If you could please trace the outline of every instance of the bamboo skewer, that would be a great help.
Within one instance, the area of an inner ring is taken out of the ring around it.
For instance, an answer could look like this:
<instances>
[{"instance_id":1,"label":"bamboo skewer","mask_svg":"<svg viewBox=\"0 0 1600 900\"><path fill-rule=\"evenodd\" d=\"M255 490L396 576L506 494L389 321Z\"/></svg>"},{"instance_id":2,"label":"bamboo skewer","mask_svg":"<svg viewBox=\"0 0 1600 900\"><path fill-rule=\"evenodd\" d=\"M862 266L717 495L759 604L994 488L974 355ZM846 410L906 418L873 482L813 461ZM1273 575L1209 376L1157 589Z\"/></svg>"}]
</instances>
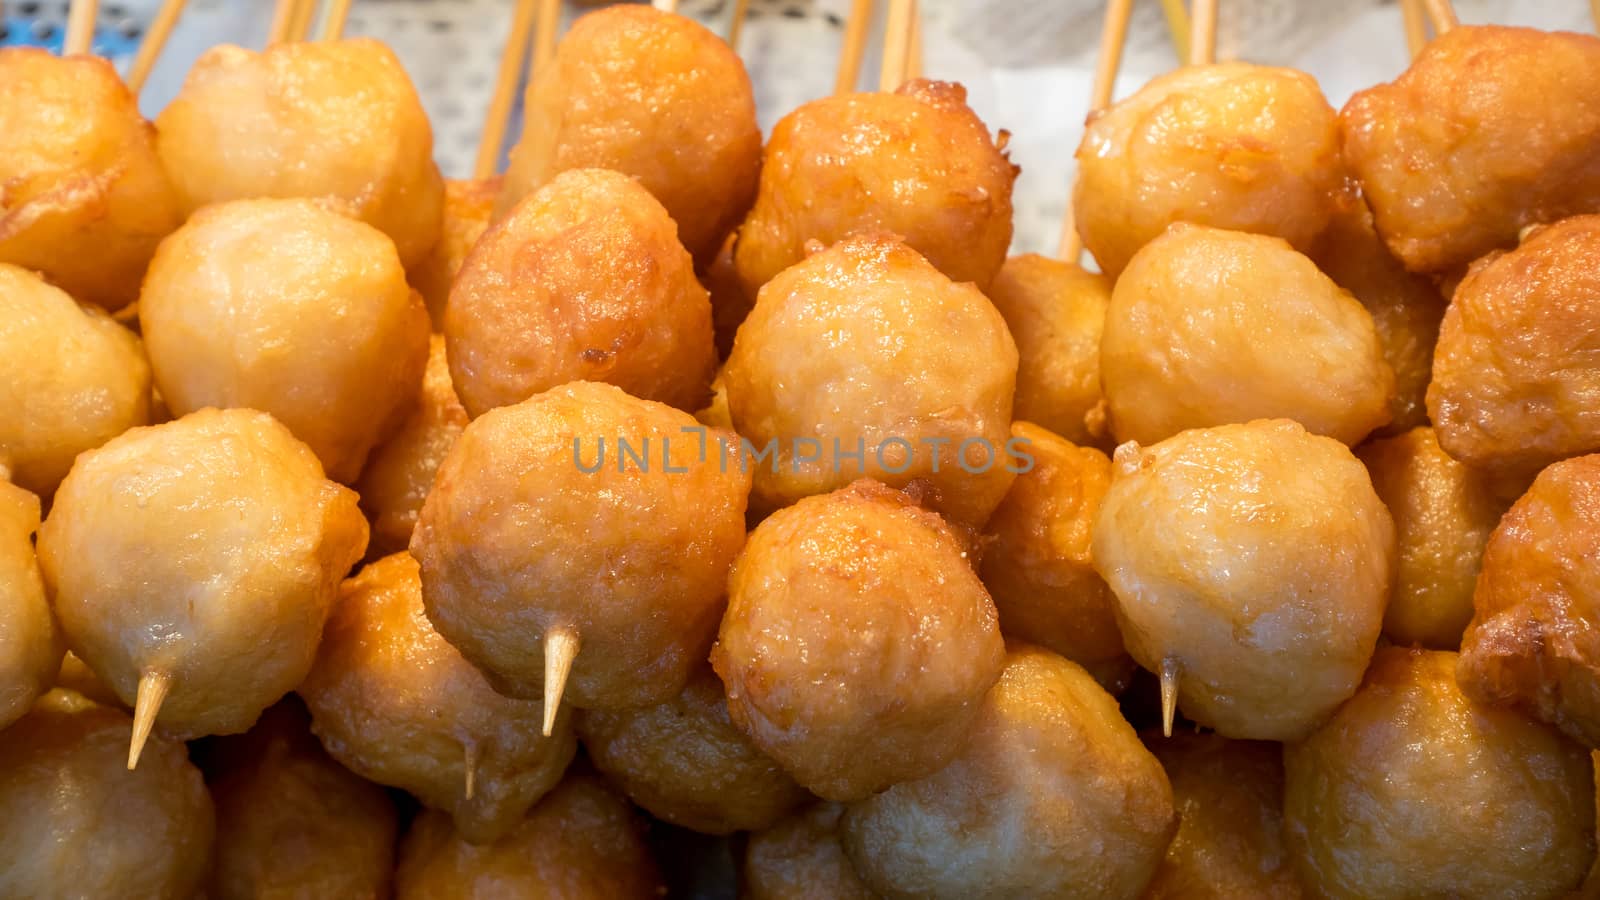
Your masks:
<instances>
[{"instance_id":1,"label":"bamboo skewer","mask_svg":"<svg viewBox=\"0 0 1600 900\"><path fill-rule=\"evenodd\" d=\"M1441 36L1457 26L1459 22L1450 0L1426 0L1426 7L1436 36Z\"/></svg>"},{"instance_id":2,"label":"bamboo skewer","mask_svg":"<svg viewBox=\"0 0 1600 900\"><path fill-rule=\"evenodd\" d=\"M1600 0L1590 0L1591 15L1596 25L1597 29L1600 29Z\"/></svg>"},{"instance_id":3,"label":"bamboo skewer","mask_svg":"<svg viewBox=\"0 0 1600 900\"><path fill-rule=\"evenodd\" d=\"M1217 0L1193 0L1191 13L1188 63L1192 65L1208 64L1215 61L1215 51L1217 16Z\"/></svg>"},{"instance_id":4,"label":"bamboo skewer","mask_svg":"<svg viewBox=\"0 0 1600 900\"><path fill-rule=\"evenodd\" d=\"M187 0L164 0L143 39L128 72L127 83L133 94L137 96L141 91L185 8Z\"/></svg>"},{"instance_id":5,"label":"bamboo skewer","mask_svg":"<svg viewBox=\"0 0 1600 900\"><path fill-rule=\"evenodd\" d=\"M652 6L658 10L669 13L676 13L678 8L678 4L677 0L652 0Z\"/></svg>"},{"instance_id":6,"label":"bamboo skewer","mask_svg":"<svg viewBox=\"0 0 1600 900\"><path fill-rule=\"evenodd\" d=\"M902 75L902 82L922 77L924 68L923 28L919 0L912 0L912 11L905 69Z\"/></svg>"},{"instance_id":7,"label":"bamboo skewer","mask_svg":"<svg viewBox=\"0 0 1600 900\"><path fill-rule=\"evenodd\" d=\"M737 52L745 21L748 15L750 0L735 0L728 28L727 43ZM1594 0L1597 4L1600 0Z\"/></svg>"},{"instance_id":8,"label":"bamboo skewer","mask_svg":"<svg viewBox=\"0 0 1600 900\"><path fill-rule=\"evenodd\" d=\"M323 25L321 40L338 40L342 37L352 5L353 0L331 0L330 7Z\"/></svg>"},{"instance_id":9,"label":"bamboo skewer","mask_svg":"<svg viewBox=\"0 0 1600 900\"><path fill-rule=\"evenodd\" d=\"M1125 43L1132 9L1132 0L1108 0L1102 28L1096 68L1091 88L1090 113L1099 112L1110 105ZM1058 255L1064 261L1076 263L1082 255L1082 241L1076 230L1073 202L1070 191L1063 219Z\"/></svg>"},{"instance_id":10,"label":"bamboo skewer","mask_svg":"<svg viewBox=\"0 0 1600 900\"><path fill-rule=\"evenodd\" d=\"M854 92L858 83L874 6L874 0L853 0L846 26L835 88L835 94Z\"/></svg>"},{"instance_id":11,"label":"bamboo skewer","mask_svg":"<svg viewBox=\"0 0 1600 900\"><path fill-rule=\"evenodd\" d=\"M1188 11L1183 0L1161 0L1162 9L1167 23L1169 36L1174 49L1176 58L1180 63L1189 59L1190 51L1189 39L1190 23Z\"/></svg>"},{"instance_id":12,"label":"bamboo skewer","mask_svg":"<svg viewBox=\"0 0 1600 900\"><path fill-rule=\"evenodd\" d=\"M288 41L304 41L308 39L318 6L318 0L298 0L295 11L294 17L291 22Z\"/></svg>"},{"instance_id":13,"label":"bamboo skewer","mask_svg":"<svg viewBox=\"0 0 1600 900\"><path fill-rule=\"evenodd\" d=\"M92 52L95 28L100 0L72 0L69 9L62 51L62 55L80 55Z\"/></svg>"},{"instance_id":14,"label":"bamboo skewer","mask_svg":"<svg viewBox=\"0 0 1600 900\"><path fill-rule=\"evenodd\" d=\"M906 70L913 13L913 0L889 0L884 42L884 52L880 71L879 90L891 91L899 87Z\"/></svg>"},{"instance_id":15,"label":"bamboo skewer","mask_svg":"<svg viewBox=\"0 0 1600 900\"><path fill-rule=\"evenodd\" d=\"M1426 44L1428 40L1426 11L1421 0L1399 0L1403 18L1408 50L1411 57L1415 58ZM1600 4L1600 0L1594 1Z\"/></svg>"},{"instance_id":16,"label":"bamboo skewer","mask_svg":"<svg viewBox=\"0 0 1600 900\"><path fill-rule=\"evenodd\" d=\"M493 174L499 158L516 92L523 74L525 62L533 35L535 16L541 0L517 0L513 14L482 133L473 171L474 178L486 178Z\"/></svg>"},{"instance_id":17,"label":"bamboo skewer","mask_svg":"<svg viewBox=\"0 0 1600 900\"><path fill-rule=\"evenodd\" d=\"M540 4L534 32L532 57L529 72L530 77L553 58L559 37L561 21L561 0L540 0Z\"/></svg>"},{"instance_id":18,"label":"bamboo skewer","mask_svg":"<svg viewBox=\"0 0 1600 900\"><path fill-rule=\"evenodd\" d=\"M290 40L290 34L299 5L299 0L277 0L269 29L268 46Z\"/></svg>"}]
</instances>

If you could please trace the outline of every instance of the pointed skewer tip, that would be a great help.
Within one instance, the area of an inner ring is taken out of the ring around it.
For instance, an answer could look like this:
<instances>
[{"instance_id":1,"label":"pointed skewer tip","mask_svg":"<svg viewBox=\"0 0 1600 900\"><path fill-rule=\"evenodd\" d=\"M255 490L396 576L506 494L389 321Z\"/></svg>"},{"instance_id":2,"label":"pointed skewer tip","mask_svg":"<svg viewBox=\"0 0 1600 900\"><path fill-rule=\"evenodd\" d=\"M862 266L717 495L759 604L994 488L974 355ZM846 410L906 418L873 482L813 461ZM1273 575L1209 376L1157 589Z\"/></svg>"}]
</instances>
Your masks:
<instances>
[{"instance_id":1,"label":"pointed skewer tip","mask_svg":"<svg viewBox=\"0 0 1600 900\"><path fill-rule=\"evenodd\" d=\"M127 763L127 767L130 771L136 768L159 712L171 686L171 677L164 672L146 671L141 675L136 694L134 719Z\"/></svg>"},{"instance_id":2,"label":"pointed skewer tip","mask_svg":"<svg viewBox=\"0 0 1600 900\"><path fill-rule=\"evenodd\" d=\"M573 661L579 651L580 641L578 633L571 628L557 627L548 631L544 640L544 657L543 736L552 736L556 718Z\"/></svg>"}]
</instances>

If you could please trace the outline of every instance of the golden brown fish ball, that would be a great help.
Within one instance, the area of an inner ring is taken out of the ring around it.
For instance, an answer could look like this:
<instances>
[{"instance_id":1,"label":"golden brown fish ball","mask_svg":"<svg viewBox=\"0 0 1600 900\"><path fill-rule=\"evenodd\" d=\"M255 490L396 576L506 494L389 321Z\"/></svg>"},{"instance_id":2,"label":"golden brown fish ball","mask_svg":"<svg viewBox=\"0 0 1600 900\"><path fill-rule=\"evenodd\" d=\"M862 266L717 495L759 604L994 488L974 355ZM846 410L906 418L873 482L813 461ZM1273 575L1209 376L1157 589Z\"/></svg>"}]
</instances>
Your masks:
<instances>
[{"instance_id":1,"label":"golden brown fish ball","mask_svg":"<svg viewBox=\"0 0 1600 900\"><path fill-rule=\"evenodd\" d=\"M751 475L718 449L731 435L705 429L686 413L630 396L610 385L576 382L486 414L469 424L446 457L420 516L410 549L420 564L426 613L439 632L508 696L555 698L581 708L628 708L662 702L679 692L706 656L723 610L729 568L745 539L745 508Z\"/></svg>"},{"instance_id":2,"label":"golden brown fish ball","mask_svg":"<svg viewBox=\"0 0 1600 900\"><path fill-rule=\"evenodd\" d=\"M741 896L747 900L811 900L822 897L832 900L877 900L878 896L859 879L839 840L838 828L844 807L838 804L819 802L749 837L741 871Z\"/></svg>"},{"instance_id":3,"label":"golden brown fish ball","mask_svg":"<svg viewBox=\"0 0 1600 900\"><path fill-rule=\"evenodd\" d=\"M203 209L163 243L151 265L140 300L140 322L158 387L167 406L179 416L207 407L248 407L272 414L315 451L332 479L348 484L357 478L370 451L400 425L416 400L428 354L428 320L421 298L409 288L392 243L378 230L308 200L244 200Z\"/></svg>"},{"instance_id":4,"label":"golden brown fish ball","mask_svg":"<svg viewBox=\"0 0 1600 900\"><path fill-rule=\"evenodd\" d=\"M355 486L371 524L372 534L369 555L375 557L406 549L424 501L431 488L440 464L469 419L455 392L448 365L445 339L440 335L432 335L419 398L393 436L373 450Z\"/></svg>"},{"instance_id":5,"label":"golden brown fish ball","mask_svg":"<svg viewBox=\"0 0 1600 900\"><path fill-rule=\"evenodd\" d=\"M63 660L64 646L49 605L36 559L32 538L40 522L39 498L15 486L0 480L0 730L27 713L34 701L52 687Z\"/></svg>"},{"instance_id":6,"label":"golden brown fish ball","mask_svg":"<svg viewBox=\"0 0 1600 900\"><path fill-rule=\"evenodd\" d=\"M967 525L981 525L1001 500L1019 466L1007 447L1017 369L1017 350L1001 315L973 285L954 283L908 247L885 235L850 238L793 266L763 288L754 310L741 328L723 373L731 416L755 476L752 506L765 512L869 477L897 487L920 482L933 508Z\"/></svg>"},{"instance_id":7,"label":"golden brown fish ball","mask_svg":"<svg viewBox=\"0 0 1600 900\"><path fill-rule=\"evenodd\" d=\"M634 178L602 169L565 171L524 199L487 231L465 263L450 294L444 325L452 374L464 407L476 416L572 381L585 380L614 384L633 395L691 411L704 404L716 362L709 300L664 208Z\"/></svg>"},{"instance_id":8,"label":"golden brown fish ball","mask_svg":"<svg viewBox=\"0 0 1600 900\"><path fill-rule=\"evenodd\" d=\"M212 203L253 198L331 198L346 203L361 220L389 235L405 265L419 264L441 236L444 185L433 159L433 134L418 94L397 57L386 45L371 39L276 43L261 53L230 45L214 46L195 63L177 96L156 119L158 150L187 214Z\"/></svg>"},{"instance_id":9,"label":"golden brown fish ball","mask_svg":"<svg viewBox=\"0 0 1600 900\"><path fill-rule=\"evenodd\" d=\"M543 707L539 701L513 699L496 694L482 675L435 631L425 615L417 562L403 551L374 562L345 582L326 628L315 666L297 690L312 713L312 727L331 755L360 776L409 791L426 805L450 813L462 837L481 844L497 840L516 826L530 806L559 782L577 748L566 714L557 717L552 737L542 737Z\"/></svg>"},{"instance_id":10,"label":"golden brown fish ball","mask_svg":"<svg viewBox=\"0 0 1600 900\"><path fill-rule=\"evenodd\" d=\"M592 763L637 804L661 820L703 833L722 834L769 827L809 797L775 762L760 752L731 722L724 686L708 665L698 670L679 694L661 703L636 709L578 711L574 724Z\"/></svg>"},{"instance_id":11,"label":"golden brown fish ball","mask_svg":"<svg viewBox=\"0 0 1600 900\"><path fill-rule=\"evenodd\" d=\"M329 758L308 729L309 719L298 703L288 699L265 712L254 728L244 735L222 739L214 750L210 788L216 808L216 844L208 900L257 900L261 898L382 898L390 895L398 824L395 806L383 789L354 775Z\"/></svg>"},{"instance_id":12,"label":"golden brown fish ball","mask_svg":"<svg viewBox=\"0 0 1600 900\"><path fill-rule=\"evenodd\" d=\"M1394 525L1361 464L1344 445L1284 420L1263 421L1187 431L1148 448L1126 443L1114 455L1112 483L1101 503L1091 546L1094 563L1116 596L1119 626L1128 650L1140 664L1176 686L1176 701L1187 716L1229 737L1292 741L1310 732L1356 690L1376 643L1395 565Z\"/></svg>"},{"instance_id":13,"label":"golden brown fish ball","mask_svg":"<svg viewBox=\"0 0 1600 900\"><path fill-rule=\"evenodd\" d=\"M175 739L246 731L264 710L301 682L310 668L340 581L365 548L368 530L354 493L326 479L314 454L267 414L251 410L204 410L166 424L137 428L80 457L39 532L38 559L68 645L127 704L138 710L130 768L153 721Z\"/></svg>"},{"instance_id":14,"label":"golden brown fish ball","mask_svg":"<svg viewBox=\"0 0 1600 900\"><path fill-rule=\"evenodd\" d=\"M0 481L8 470L11 481L43 497L51 496L79 453L94 448L130 428L149 422L151 397L151 371L139 338L102 312L76 304L70 296L23 269L0 262Z\"/></svg>"},{"instance_id":15,"label":"golden brown fish ball","mask_svg":"<svg viewBox=\"0 0 1600 900\"><path fill-rule=\"evenodd\" d=\"M1600 393L1600 308L1590 301L1600 290L1600 215L1575 217L1535 231L1517 249L1485 258L1473 267L1456 290L1442 322L1427 401L1439 442L1448 454L1474 467L1531 475L1558 459L1600 450L1600 417L1596 417L1596 398Z\"/></svg>"},{"instance_id":16,"label":"golden brown fish ball","mask_svg":"<svg viewBox=\"0 0 1600 900\"><path fill-rule=\"evenodd\" d=\"M1101 350L1101 375L1113 433L1119 441L1159 442L1185 429L1247 422L1263 418L1293 418L1311 431L1352 445L1389 420L1395 382L1370 314L1362 305L1281 239L1179 223L1138 251L1117 281L1107 313Z\"/></svg>"},{"instance_id":17,"label":"golden brown fish ball","mask_svg":"<svg viewBox=\"0 0 1600 900\"><path fill-rule=\"evenodd\" d=\"M892 92L837 95L804 104L777 122L765 151L756 201L740 230L734 253L738 274L751 297L778 274L806 258L814 241L826 246L859 233L895 233L952 280L986 289L1003 264L1012 236L1012 187L1019 171L1005 155L1006 133L992 140L987 127L966 104L966 91L960 84L917 79Z\"/></svg>"},{"instance_id":18,"label":"golden brown fish ball","mask_svg":"<svg viewBox=\"0 0 1600 900\"><path fill-rule=\"evenodd\" d=\"M1286 850L1283 819L1284 774L1280 744L1230 740L1214 734L1179 733L1169 738L1153 737L1149 746L1169 777L1180 825L1143 900L1299 900L1304 894Z\"/></svg>"},{"instance_id":19,"label":"golden brown fish ball","mask_svg":"<svg viewBox=\"0 0 1600 900\"><path fill-rule=\"evenodd\" d=\"M1384 617L1383 634L1399 645L1418 644L1435 649L1454 650L1460 647L1462 634L1473 614L1473 594L1485 545L1510 502L1491 479L1451 458L1440 448L1431 428L1421 427L1394 437L1369 442L1357 452L1370 473L1374 488L1394 519L1397 549L1396 579Z\"/></svg>"},{"instance_id":20,"label":"golden brown fish ball","mask_svg":"<svg viewBox=\"0 0 1600 900\"><path fill-rule=\"evenodd\" d=\"M1408 70L1394 81L1356 93L1340 113L1344 158L1374 213L1377 229L1393 252L1413 271L1440 271L1463 265L1496 248L1513 246L1522 227L1600 208L1600 166L1595 162L1600 143L1600 98L1590 87L1600 79L1600 40L1588 35L1499 26L1455 28L1428 44Z\"/></svg>"},{"instance_id":21,"label":"golden brown fish ball","mask_svg":"<svg viewBox=\"0 0 1600 900\"><path fill-rule=\"evenodd\" d=\"M950 764L929 777L896 785L849 807L842 822L843 845L862 878L884 898L1128 898L1138 898L1155 871L1176 828L1172 790L1161 767L1123 718L1115 702L1083 668L1043 649L1013 644L1000 679L986 697L969 742Z\"/></svg>"},{"instance_id":22,"label":"golden brown fish ball","mask_svg":"<svg viewBox=\"0 0 1600 900\"><path fill-rule=\"evenodd\" d=\"M895 783L932 774L952 758L965 743L986 692L1000 674L1004 649L993 604L972 568L972 553L952 526L896 490L865 480L830 494L808 498L769 517L754 530L729 579L729 606L710 659L725 685L733 721L802 785L827 800L857 800Z\"/></svg>"},{"instance_id":23,"label":"golden brown fish ball","mask_svg":"<svg viewBox=\"0 0 1600 900\"><path fill-rule=\"evenodd\" d=\"M489 224L502 181L499 177L466 180L450 179L445 182L441 237L421 261L408 267L408 280L423 297L434 329L442 332L446 305L452 285L466 259Z\"/></svg>"},{"instance_id":24,"label":"golden brown fish ball","mask_svg":"<svg viewBox=\"0 0 1600 900\"><path fill-rule=\"evenodd\" d=\"M195 896L206 874L214 835L214 813L201 773L190 763L184 744L153 735L137 772L126 770L126 746L132 722L126 713L96 704L70 691L51 691L28 714L0 733L0 896L11 898L115 897L186 900Z\"/></svg>"},{"instance_id":25,"label":"golden brown fish ball","mask_svg":"<svg viewBox=\"0 0 1600 900\"><path fill-rule=\"evenodd\" d=\"M1371 314L1385 360L1395 375L1395 391L1390 403L1391 421L1379 430L1379 434L1394 435L1428 423L1425 396L1432 374L1433 353L1448 298L1429 278L1408 272L1375 232L1370 211L1358 196L1349 195L1310 254L1320 268L1341 287L1350 292Z\"/></svg>"},{"instance_id":26,"label":"golden brown fish ball","mask_svg":"<svg viewBox=\"0 0 1600 900\"><path fill-rule=\"evenodd\" d=\"M1104 436L1089 423L1103 402L1100 367L1100 345L1112 289L1111 280L1073 264L1033 254L1009 258L992 283L986 294L1004 318L1017 347L1019 360L1013 417L1035 423L1074 443L1097 444Z\"/></svg>"},{"instance_id":27,"label":"golden brown fish ball","mask_svg":"<svg viewBox=\"0 0 1600 900\"><path fill-rule=\"evenodd\" d=\"M437 812L425 812L415 820L402 845L396 879L396 900L484 900L503 897L558 898L562 900L655 900L666 893L646 840L643 823L632 807L599 779L587 776L569 777L529 813L510 834L491 845L473 845L452 832L449 817Z\"/></svg>"},{"instance_id":28,"label":"golden brown fish ball","mask_svg":"<svg viewBox=\"0 0 1600 900\"><path fill-rule=\"evenodd\" d=\"M641 6L618 5L580 17L562 39L551 62L532 79L526 95L524 132L513 152L497 213L504 215L513 205L567 169L609 168L636 178L670 213L682 242L696 257L707 261L751 205L761 161L761 140L751 83L740 57L718 36L691 19Z\"/></svg>"},{"instance_id":29,"label":"golden brown fish ball","mask_svg":"<svg viewBox=\"0 0 1600 900\"><path fill-rule=\"evenodd\" d=\"M0 261L40 272L79 300L115 311L136 299L144 272L161 239L183 222L178 200L156 153L153 128L139 113L135 99L108 60L90 56L59 57L42 49L14 47L0 50L0 185Z\"/></svg>"},{"instance_id":30,"label":"golden brown fish ball","mask_svg":"<svg viewBox=\"0 0 1600 900\"><path fill-rule=\"evenodd\" d=\"M1600 455L1589 455L1557 463L1543 470L1496 526L1485 547L1474 597L1474 614L1462 641L1459 676L1462 689L1476 701L1517 704L1592 747L1600 747Z\"/></svg>"},{"instance_id":31,"label":"golden brown fish ball","mask_svg":"<svg viewBox=\"0 0 1600 900\"><path fill-rule=\"evenodd\" d=\"M1076 155L1078 170L1073 199L1077 230L1104 273L1116 278L1140 248L1161 235L1172 223L1185 222L1282 238L1299 250L1308 250L1334 211L1344 185L1337 116L1310 75L1293 69L1232 62L1185 67L1152 80L1130 97L1091 117Z\"/></svg>"},{"instance_id":32,"label":"golden brown fish ball","mask_svg":"<svg viewBox=\"0 0 1600 900\"><path fill-rule=\"evenodd\" d=\"M997 609L1003 634L1045 647L1085 667L1108 691L1117 692L1126 686L1135 666L1123 647L1115 616L1116 599L1093 565L1090 546L1093 524L1111 479L1111 463L1104 453L1091 448L1079 447L1029 422L1016 422L1011 433L1032 461L1029 469L1019 475L983 531L993 539L985 546L979 571Z\"/></svg>"},{"instance_id":33,"label":"golden brown fish ball","mask_svg":"<svg viewBox=\"0 0 1600 900\"><path fill-rule=\"evenodd\" d=\"M1579 885L1596 854L1593 768L1587 751L1558 732L1515 711L1474 704L1457 687L1455 653L1391 647L1379 650L1359 692L1305 741L1285 747L1285 824L1291 856L1305 886L1328 898L1414 897L1559 898Z\"/></svg>"}]
</instances>

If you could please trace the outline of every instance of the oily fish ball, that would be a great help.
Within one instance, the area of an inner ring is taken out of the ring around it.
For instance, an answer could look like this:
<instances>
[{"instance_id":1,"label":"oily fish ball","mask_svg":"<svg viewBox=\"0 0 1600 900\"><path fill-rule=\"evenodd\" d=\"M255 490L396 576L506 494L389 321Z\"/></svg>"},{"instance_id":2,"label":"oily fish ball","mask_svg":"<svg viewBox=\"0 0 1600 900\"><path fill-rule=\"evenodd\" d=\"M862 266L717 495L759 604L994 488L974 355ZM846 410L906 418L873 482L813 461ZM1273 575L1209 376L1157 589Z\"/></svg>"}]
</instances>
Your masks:
<instances>
[{"instance_id":1,"label":"oily fish ball","mask_svg":"<svg viewBox=\"0 0 1600 900\"><path fill-rule=\"evenodd\" d=\"M441 236L444 185L433 159L433 134L416 89L391 49L376 40L364 39L276 43L260 53L228 44L214 47L199 57L175 99L157 117L157 150L187 215L209 204L252 198L332 198L346 204L356 216L389 236L405 265L419 264Z\"/></svg>"},{"instance_id":2,"label":"oily fish ball","mask_svg":"<svg viewBox=\"0 0 1600 900\"><path fill-rule=\"evenodd\" d=\"M1094 563L1117 598L1118 620L1127 649L1144 668L1160 674L1176 691L1177 704L1186 715L1228 737L1273 740L1298 740L1317 726L1356 690L1377 640L1395 565L1394 525L1360 462L1340 443L1281 419L1189 430L1147 448L1131 442L1117 449L1110 487L1102 501L1091 544Z\"/></svg>"},{"instance_id":3,"label":"oily fish ball","mask_svg":"<svg viewBox=\"0 0 1600 900\"><path fill-rule=\"evenodd\" d=\"M155 150L155 132L138 111L136 100L108 60L92 56L61 57L40 48L14 47L0 50L0 197L0 261L37 271L81 301L115 311L133 301L158 242L181 223L184 211Z\"/></svg>"}]
</instances>

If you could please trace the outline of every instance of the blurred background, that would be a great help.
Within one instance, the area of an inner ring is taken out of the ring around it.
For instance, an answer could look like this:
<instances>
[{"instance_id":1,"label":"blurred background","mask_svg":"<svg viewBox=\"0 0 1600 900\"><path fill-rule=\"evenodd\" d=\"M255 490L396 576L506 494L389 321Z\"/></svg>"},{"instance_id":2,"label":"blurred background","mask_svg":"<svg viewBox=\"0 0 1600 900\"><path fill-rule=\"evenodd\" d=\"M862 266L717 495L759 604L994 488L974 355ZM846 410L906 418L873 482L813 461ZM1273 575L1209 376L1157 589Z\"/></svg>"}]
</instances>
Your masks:
<instances>
[{"instance_id":1,"label":"blurred background","mask_svg":"<svg viewBox=\"0 0 1600 900\"><path fill-rule=\"evenodd\" d=\"M992 128L1010 130L1012 159L1023 167L1016 195L1016 251L1053 251L1086 109L1104 3L1085 0L921 0L926 75L964 83L972 105ZM439 163L449 176L465 176L470 169L510 16L513 0L356 0L346 34L371 36L389 43L406 63L433 118ZM1401 17L1396 0L1220 0L1217 58L1296 66L1316 76L1335 107L1361 87L1396 76L1408 62ZM764 130L794 106L832 91L849 0L752 0L740 48L752 76ZM206 47L225 42L260 47L267 35L273 0L192 0L141 99L152 117L175 93L187 69ZM1595 30L1587 0L1454 0L1462 23L1526 24L1548 29ZM1177 59L1158 0L1137 0L1116 96L1124 96L1152 76L1176 66ZM5 15L0 44L59 45L67 0L0 0ZM125 65L160 0L103 0L96 47ZM682 0L680 11L725 34L733 0ZM869 48L860 87L873 88L877 73L876 50ZM565 22L585 11L582 4L567 3ZM875 28L881 32L886 4L879 0ZM507 143L514 141L519 125L513 121Z\"/></svg>"}]
</instances>

